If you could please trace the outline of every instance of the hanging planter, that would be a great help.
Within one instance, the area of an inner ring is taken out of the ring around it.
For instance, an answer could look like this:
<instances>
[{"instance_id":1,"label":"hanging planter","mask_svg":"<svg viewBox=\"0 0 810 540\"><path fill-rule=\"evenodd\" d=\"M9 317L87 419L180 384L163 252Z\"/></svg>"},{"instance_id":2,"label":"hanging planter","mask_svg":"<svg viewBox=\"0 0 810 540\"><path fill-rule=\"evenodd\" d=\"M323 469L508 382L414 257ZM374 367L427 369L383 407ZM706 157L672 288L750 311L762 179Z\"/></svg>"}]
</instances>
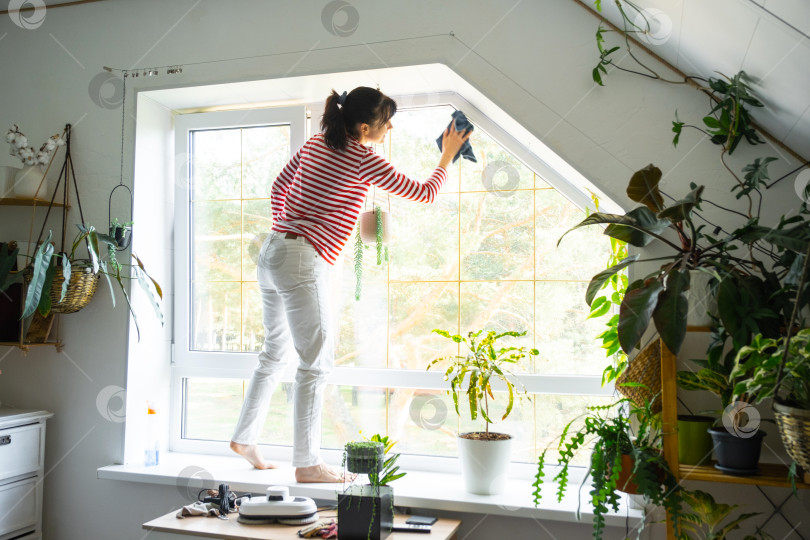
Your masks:
<instances>
[{"instance_id":1,"label":"hanging planter","mask_svg":"<svg viewBox=\"0 0 810 540\"><path fill-rule=\"evenodd\" d=\"M109 237L113 239L115 243L115 251L122 251L126 249L130 246L132 239L132 235L134 200L131 190L123 183L119 183L110 193L108 201L108 220L110 224L109 229ZM112 198L116 191L123 188L128 193L129 203L129 212L130 220L121 224L117 218L111 219L112 211Z\"/></svg>"},{"instance_id":2,"label":"hanging planter","mask_svg":"<svg viewBox=\"0 0 810 540\"><path fill-rule=\"evenodd\" d=\"M374 244L376 248L376 257L377 265L382 265L384 261L388 261L388 249L387 245L390 235L390 212L383 211L379 205L375 205L373 210L361 213L356 231L354 252L355 258L355 275L356 279L355 300L359 302L362 290L362 282L364 251L366 244Z\"/></svg>"},{"instance_id":3,"label":"hanging planter","mask_svg":"<svg viewBox=\"0 0 810 540\"><path fill-rule=\"evenodd\" d=\"M63 285L65 281L65 267L61 264L57 264L49 294L51 305L50 311L56 313L75 313L88 305L94 296L99 282L100 274L93 272L92 266L89 261L75 261L68 271L68 283L66 287Z\"/></svg>"}]
</instances>

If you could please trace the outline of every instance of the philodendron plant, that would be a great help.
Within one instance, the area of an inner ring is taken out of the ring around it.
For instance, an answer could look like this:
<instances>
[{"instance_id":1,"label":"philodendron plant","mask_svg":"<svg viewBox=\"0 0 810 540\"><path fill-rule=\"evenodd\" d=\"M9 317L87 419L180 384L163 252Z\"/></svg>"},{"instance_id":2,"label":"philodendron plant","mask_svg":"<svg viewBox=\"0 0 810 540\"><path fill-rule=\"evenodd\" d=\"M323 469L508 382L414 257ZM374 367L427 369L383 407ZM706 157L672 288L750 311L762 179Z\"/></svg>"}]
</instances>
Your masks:
<instances>
[{"instance_id":1,"label":"philodendron plant","mask_svg":"<svg viewBox=\"0 0 810 540\"><path fill-rule=\"evenodd\" d=\"M86 267L94 274L104 275L109 286L113 307L115 303L113 280L117 283L132 315L139 338L139 331L136 315L132 307L125 285L125 280L136 280L151 303L158 319L163 324L163 316L160 304L162 297L162 290L157 281L150 276L140 258L132 252L133 265L121 262L116 258L117 243L115 239L99 232L91 224L77 224L78 231L72 243L70 252L55 253L50 231L45 240L38 247L23 272L13 274L10 272L17 253L0 252L0 292L19 279L27 272L31 279L26 289L22 316L27 317L37 311L44 317L50 313L53 298L60 302L66 297L72 274ZM51 292L57 270L64 278L59 291ZM81 245L86 247L87 257L79 256ZM129 272L122 272L123 268L128 266Z\"/></svg>"},{"instance_id":2,"label":"philodendron plant","mask_svg":"<svg viewBox=\"0 0 810 540\"><path fill-rule=\"evenodd\" d=\"M652 164L632 174L627 190L628 198L642 204L624 214L593 213L570 230L591 225L606 225L604 233L641 249L657 239L671 250L671 254L643 260L637 252L593 277L586 291L586 302L590 305L605 282L621 270L639 262L662 261L661 266L650 274L633 280L627 288L619 310L618 337L622 350L628 353L637 347L651 320L667 347L677 355L685 338L690 302L686 294L690 287L690 270L706 271L713 276L718 304L717 341L732 340L735 350L749 342L756 332L772 335L788 323L805 250L810 239L810 225L807 206L803 204L797 214L789 218L782 217L774 227L760 226L758 214L734 212L747 219L724 237L717 232L706 233L703 226L695 223L695 212L700 209L704 187L691 184L691 192L667 207L658 186L663 173ZM740 198L758 194L761 202L769 160L757 160L742 170L747 173L730 190ZM803 294L800 301L802 309L810 303L810 294ZM727 363L729 372L735 355L733 351ZM749 204L749 208L762 206Z\"/></svg>"}]
</instances>

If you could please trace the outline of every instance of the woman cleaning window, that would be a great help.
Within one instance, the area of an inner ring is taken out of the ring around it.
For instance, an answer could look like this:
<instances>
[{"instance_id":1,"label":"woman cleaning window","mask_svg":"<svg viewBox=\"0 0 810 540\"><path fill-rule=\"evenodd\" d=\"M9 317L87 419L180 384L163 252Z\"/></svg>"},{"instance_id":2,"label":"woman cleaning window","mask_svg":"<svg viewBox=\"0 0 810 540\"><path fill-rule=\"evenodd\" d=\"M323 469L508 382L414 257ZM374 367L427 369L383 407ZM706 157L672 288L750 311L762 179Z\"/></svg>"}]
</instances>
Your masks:
<instances>
[{"instance_id":1,"label":"woman cleaning window","mask_svg":"<svg viewBox=\"0 0 810 540\"><path fill-rule=\"evenodd\" d=\"M368 191L372 185L398 196L418 202L432 203L447 178L447 168L469 137L471 131L456 131L453 124L442 134L442 153L437 167L423 184L397 172L393 166L365 144L382 144L396 110L396 103L379 91L368 87L359 87L339 96L334 90L327 99L319 133L308 140L283 169L271 187L271 201L274 224L261 249L258 260L258 280L262 301L265 341L249 385L230 448L260 470L276 467L265 461L256 443L274 390L282 373L291 346L300 360L295 378L293 465L297 482L342 482L342 473L327 467L320 458L321 416L325 385L334 363L333 331L329 306L328 273L353 231Z\"/></svg>"}]
</instances>

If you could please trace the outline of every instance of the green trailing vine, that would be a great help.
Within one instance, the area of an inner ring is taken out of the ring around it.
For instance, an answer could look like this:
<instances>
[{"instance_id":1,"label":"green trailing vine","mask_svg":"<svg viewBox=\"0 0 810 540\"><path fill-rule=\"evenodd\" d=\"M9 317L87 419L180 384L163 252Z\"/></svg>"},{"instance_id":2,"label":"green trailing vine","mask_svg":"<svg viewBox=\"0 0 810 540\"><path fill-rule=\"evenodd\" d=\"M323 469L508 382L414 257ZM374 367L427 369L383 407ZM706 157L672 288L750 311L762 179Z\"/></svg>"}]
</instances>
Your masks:
<instances>
[{"instance_id":1,"label":"green trailing vine","mask_svg":"<svg viewBox=\"0 0 810 540\"><path fill-rule=\"evenodd\" d=\"M382 265L383 261L383 220L381 207L377 205L374 209L375 215L375 220L376 228L375 232L376 242L377 265Z\"/></svg>"},{"instance_id":2,"label":"green trailing vine","mask_svg":"<svg viewBox=\"0 0 810 540\"><path fill-rule=\"evenodd\" d=\"M713 143L722 146L724 153L732 154L743 137L749 144L756 145L764 142L758 135L749 108L760 108L764 106L751 92L746 73L741 71L730 77L721 74L722 78L685 76L681 79L667 79L639 59L634 53L634 47L631 38L637 37L644 38L652 34L652 27L643 9L629 0L613 0L622 19L619 30L609 30L600 23L595 38L599 59L592 71L592 78L599 86L604 86L603 75L607 75L607 68L612 67L621 71L671 84L693 84L708 96L710 111L702 120L702 127L681 121L675 110L675 119L672 123L673 145L677 146L684 128L693 128L707 135ZM628 57L633 61L633 67L620 66L614 59L615 54L622 49L621 45L607 45L606 34L614 32L619 34ZM595 5L597 11L601 12L601 2L597 1Z\"/></svg>"},{"instance_id":3,"label":"green trailing vine","mask_svg":"<svg viewBox=\"0 0 810 540\"><path fill-rule=\"evenodd\" d=\"M591 303L588 318L599 318L611 313L613 314L605 324L606 329L595 338L601 341L601 345L611 362L604 368L602 376L602 387L618 378L627 367L627 356L621 347L618 334L619 316L619 309L624 298L628 285L627 269L610 274L608 279L603 282L599 281L595 283L602 295L594 298ZM610 237L610 254L607 266L608 270L627 258L628 254L627 242ZM600 202L594 195L592 198L598 211Z\"/></svg>"},{"instance_id":4,"label":"green trailing vine","mask_svg":"<svg viewBox=\"0 0 810 540\"><path fill-rule=\"evenodd\" d=\"M355 300L359 302L362 289L363 259L363 253L364 245L361 237L359 225L356 232L354 251L354 260L355 264L354 267L356 280L355 295Z\"/></svg>"}]
</instances>

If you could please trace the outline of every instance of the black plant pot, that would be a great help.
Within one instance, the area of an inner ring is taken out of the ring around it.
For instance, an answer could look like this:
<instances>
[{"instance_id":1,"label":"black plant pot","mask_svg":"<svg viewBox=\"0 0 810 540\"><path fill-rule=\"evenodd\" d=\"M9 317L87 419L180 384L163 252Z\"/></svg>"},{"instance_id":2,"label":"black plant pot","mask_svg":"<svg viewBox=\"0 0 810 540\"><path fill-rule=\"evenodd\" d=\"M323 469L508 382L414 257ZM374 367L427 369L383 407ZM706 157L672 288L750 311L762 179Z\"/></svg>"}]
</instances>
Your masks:
<instances>
[{"instance_id":1,"label":"black plant pot","mask_svg":"<svg viewBox=\"0 0 810 540\"><path fill-rule=\"evenodd\" d=\"M393 525L393 490L390 486L351 485L346 491L338 494L338 540L383 540L390 535Z\"/></svg>"},{"instance_id":2,"label":"black plant pot","mask_svg":"<svg viewBox=\"0 0 810 540\"><path fill-rule=\"evenodd\" d=\"M761 450L762 440L766 433L760 430L748 437L741 437L729 432L723 427L714 427L707 430L711 436L717 461L715 467L727 474L742 476L753 475L759 472L758 466Z\"/></svg>"},{"instance_id":3,"label":"black plant pot","mask_svg":"<svg viewBox=\"0 0 810 540\"><path fill-rule=\"evenodd\" d=\"M362 474L378 473L381 469L384 463L384 447L382 443L378 443L372 446L352 446L351 443L346 445L346 465L348 470L353 473Z\"/></svg>"}]
</instances>

